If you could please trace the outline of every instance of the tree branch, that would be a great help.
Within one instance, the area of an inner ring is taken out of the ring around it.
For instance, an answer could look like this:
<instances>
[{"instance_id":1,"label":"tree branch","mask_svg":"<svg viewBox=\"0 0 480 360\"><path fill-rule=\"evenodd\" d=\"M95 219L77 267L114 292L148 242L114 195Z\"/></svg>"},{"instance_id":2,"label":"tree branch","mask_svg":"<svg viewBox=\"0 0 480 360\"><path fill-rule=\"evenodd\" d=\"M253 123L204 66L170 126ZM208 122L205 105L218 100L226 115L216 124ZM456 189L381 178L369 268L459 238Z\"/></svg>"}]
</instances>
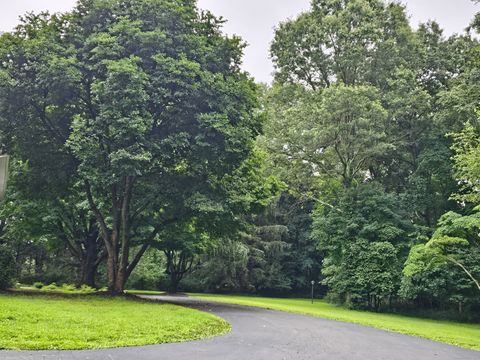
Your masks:
<instances>
[{"instance_id":1,"label":"tree branch","mask_svg":"<svg viewBox=\"0 0 480 360\"><path fill-rule=\"evenodd\" d=\"M99 224L101 233L104 240L107 244L111 246L111 243L109 237L109 232L104 218L94 201L92 193L90 184L88 180L84 180L85 188L87 196L87 197L90 207L95 215Z\"/></svg>"},{"instance_id":2,"label":"tree branch","mask_svg":"<svg viewBox=\"0 0 480 360\"><path fill-rule=\"evenodd\" d=\"M475 284L479 291L480 291L480 283L472 274L472 273L467 270L464 265L459 262L453 258L449 257L447 257L447 261L448 260L461 268L469 277Z\"/></svg>"},{"instance_id":3,"label":"tree branch","mask_svg":"<svg viewBox=\"0 0 480 360\"><path fill-rule=\"evenodd\" d=\"M133 259L127 267L126 274L126 278L128 278L134 269L138 264L141 258L151 245L162 228L167 225L176 222L178 218L172 218L162 222L156 226L148 238L137 253Z\"/></svg>"}]
</instances>

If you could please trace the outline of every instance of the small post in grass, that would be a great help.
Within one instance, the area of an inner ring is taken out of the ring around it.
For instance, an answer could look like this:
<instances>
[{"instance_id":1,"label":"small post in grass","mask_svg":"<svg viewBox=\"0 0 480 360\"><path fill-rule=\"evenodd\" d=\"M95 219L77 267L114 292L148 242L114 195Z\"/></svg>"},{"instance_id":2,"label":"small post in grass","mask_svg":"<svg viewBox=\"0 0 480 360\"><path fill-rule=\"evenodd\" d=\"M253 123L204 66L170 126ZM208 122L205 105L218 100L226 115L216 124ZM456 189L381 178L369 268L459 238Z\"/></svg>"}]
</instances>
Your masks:
<instances>
[{"instance_id":1,"label":"small post in grass","mask_svg":"<svg viewBox=\"0 0 480 360\"><path fill-rule=\"evenodd\" d=\"M0 153L0 201L3 200L4 196L5 196L6 188L8 177L8 167L9 159L8 155L1 155Z\"/></svg>"},{"instance_id":2,"label":"small post in grass","mask_svg":"<svg viewBox=\"0 0 480 360\"><path fill-rule=\"evenodd\" d=\"M313 279L311 282L311 301L312 305L314 301L314 288L315 282Z\"/></svg>"}]
</instances>

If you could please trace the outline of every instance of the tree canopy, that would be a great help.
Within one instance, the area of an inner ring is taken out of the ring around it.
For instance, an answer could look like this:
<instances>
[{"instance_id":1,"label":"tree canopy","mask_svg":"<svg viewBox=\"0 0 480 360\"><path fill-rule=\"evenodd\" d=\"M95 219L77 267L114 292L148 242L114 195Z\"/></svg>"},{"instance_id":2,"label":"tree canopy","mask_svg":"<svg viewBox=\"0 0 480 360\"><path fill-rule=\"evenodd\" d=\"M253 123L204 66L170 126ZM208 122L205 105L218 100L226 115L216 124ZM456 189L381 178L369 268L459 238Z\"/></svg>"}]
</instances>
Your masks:
<instances>
[{"instance_id":1,"label":"tree canopy","mask_svg":"<svg viewBox=\"0 0 480 360\"><path fill-rule=\"evenodd\" d=\"M239 167L252 151L253 142L261 127L261 119L256 112L256 86L239 68L243 45L237 37L225 37L220 31L221 21L208 12L200 12L193 1L126 1L88 0L79 2L73 11L62 16L45 14L27 16L14 32L2 37L3 77L4 120L11 132L12 146L20 158L29 159L31 177L42 179L50 188L50 179L38 175L47 172L64 192L71 186L78 189L96 221L107 252L109 290L122 291L128 277L146 249L166 224L175 221L181 216L206 211L226 214L230 211L219 203L225 196L224 177ZM131 254L131 245L142 245L136 254ZM39 134L35 146L31 147L31 137Z\"/></svg>"},{"instance_id":2,"label":"tree canopy","mask_svg":"<svg viewBox=\"0 0 480 360\"><path fill-rule=\"evenodd\" d=\"M441 311L444 316L477 321L480 307L479 281L480 125L478 13L462 33L446 37L439 23L431 21L412 27L404 4L379 0L312 0L309 10L278 25L270 50L275 69L273 83L260 85L242 70L243 40L222 33L223 19L197 8L196 0L80 0L72 11L62 14L26 14L14 31L0 35L0 152L11 154L11 177L5 201L0 204L0 258L10 283L14 277L23 282L66 282L102 287L119 294L127 287L157 287L173 291L185 290L285 295L305 294L315 282L319 296L359 309L407 311L413 308Z\"/></svg>"}]
</instances>

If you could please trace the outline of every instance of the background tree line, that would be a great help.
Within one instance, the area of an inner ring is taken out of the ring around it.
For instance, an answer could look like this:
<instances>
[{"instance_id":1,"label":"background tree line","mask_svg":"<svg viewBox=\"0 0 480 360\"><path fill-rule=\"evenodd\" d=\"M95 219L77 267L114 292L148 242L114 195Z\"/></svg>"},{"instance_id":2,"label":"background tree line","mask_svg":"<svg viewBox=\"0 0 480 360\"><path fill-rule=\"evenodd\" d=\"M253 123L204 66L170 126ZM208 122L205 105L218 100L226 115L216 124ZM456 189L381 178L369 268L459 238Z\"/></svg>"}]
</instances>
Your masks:
<instances>
[{"instance_id":1,"label":"background tree line","mask_svg":"<svg viewBox=\"0 0 480 360\"><path fill-rule=\"evenodd\" d=\"M3 253L14 255L18 281L71 282L103 287L119 293L126 287L286 295L305 294L311 280L322 283L318 292L331 300L356 308L401 310L418 309L455 312L455 316L478 320L480 305L480 113L480 46L475 34L480 28L478 15L463 33L446 38L437 22L428 22L413 30L403 5L376 0L312 0L310 10L279 25L270 49L276 70L273 86L258 86L240 68L243 44L238 38L221 34L222 19L198 10L193 0L151 0L133 1L81 0L72 12L64 15L28 14L14 32L0 37L0 97L1 147L14 157L9 197L0 208L0 236Z\"/></svg>"}]
</instances>

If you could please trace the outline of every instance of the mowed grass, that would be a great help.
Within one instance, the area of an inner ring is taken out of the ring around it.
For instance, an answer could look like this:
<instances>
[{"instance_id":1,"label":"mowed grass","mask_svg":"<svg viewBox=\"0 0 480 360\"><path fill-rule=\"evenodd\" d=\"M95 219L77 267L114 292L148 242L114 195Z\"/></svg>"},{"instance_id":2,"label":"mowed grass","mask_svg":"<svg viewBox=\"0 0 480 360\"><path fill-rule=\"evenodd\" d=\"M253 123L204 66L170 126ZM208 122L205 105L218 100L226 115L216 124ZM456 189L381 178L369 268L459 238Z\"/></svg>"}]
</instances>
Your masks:
<instances>
[{"instance_id":1,"label":"mowed grass","mask_svg":"<svg viewBox=\"0 0 480 360\"><path fill-rule=\"evenodd\" d=\"M309 299L283 299L259 297L194 294L192 296L204 299L226 303L257 307L290 312L359 324L381 329L425 338L457 346L480 351L480 324L467 324L448 321L441 321L391 314L376 313L351 310L330 304L326 302L317 300L312 305Z\"/></svg>"},{"instance_id":2,"label":"mowed grass","mask_svg":"<svg viewBox=\"0 0 480 360\"><path fill-rule=\"evenodd\" d=\"M207 338L223 334L229 331L230 327L226 321L207 313L172 305L131 300L123 298L80 297L70 298L10 295L0 294L0 349L29 350L44 350L55 349L62 350L107 348L177 342Z\"/></svg>"}]
</instances>

